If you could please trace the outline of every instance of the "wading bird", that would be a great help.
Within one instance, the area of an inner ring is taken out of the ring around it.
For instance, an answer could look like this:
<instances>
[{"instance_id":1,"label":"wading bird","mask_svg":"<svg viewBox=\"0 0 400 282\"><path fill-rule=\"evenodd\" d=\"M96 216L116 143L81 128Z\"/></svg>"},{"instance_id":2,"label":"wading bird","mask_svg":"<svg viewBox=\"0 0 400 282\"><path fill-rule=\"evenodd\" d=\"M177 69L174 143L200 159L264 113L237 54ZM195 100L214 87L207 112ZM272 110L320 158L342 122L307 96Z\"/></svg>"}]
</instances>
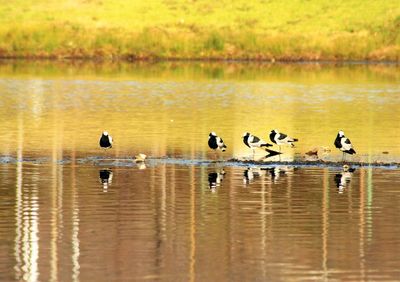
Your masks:
<instances>
[{"instance_id":1,"label":"wading bird","mask_svg":"<svg viewBox=\"0 0 400 282\"><path fill-rule=\"evenodd\" d=\"M345 159L345 153L350 154L356 154L356 152L353 148L350 140L346 137L345 138L344 132L340 130L334 142L335 147L342 151L343 152L342 161L346 160Z\"/></svg>"},{"instance_id":2,"label":"wading bird","mask_svg":"<svg viewBox=\"0 0 400 282\"><path fill-rule=\"evenodd\" d=\"M256 136L250 134L250 133L247 132L243 134L243 141L245 145L252 149L253 153L253 159L254 161L255 149L256 148L269 147L273 146L272 145L261 139Z\"/></svg>"},{"instance_id":3,"label":"wading bird","mask_svg":"<svg viewBox=\"0 0 400 282\"><path fill-rule=\"evenodd\" d=\"M209 135L208 143L209 147L215 151L218 150L222 151L222 152L226 151L227 146L224 143L222 139L218 136L217 136L215 132L211 132Z\"/></svg>"},{"instance_id":4,"label":"wading bird","mask_svg":"<svg viewBox=\"0 0 400 282\"><path fill-rule=\"evenodd\" d=\"M269 137L271 141L279 146L279 151L281 151L281 145L289 145L292 147L294 147L294 142L296 142L299 140L295 138L293 138L283 133L278 132L278 130L272 130L269 135Z\"/></svg>"},{"instance_id":5,"label":"wading bird","mask_svg":"<svg viewBox=\"0 0 400 282\"><path fill-rule=\"evenodd\" d=\"M102 135L99 142L100 147L106 150L107 149L112 148L113 139L112 138L107 131L104 131L102 134Z\"/></svg>"}]
</instances>

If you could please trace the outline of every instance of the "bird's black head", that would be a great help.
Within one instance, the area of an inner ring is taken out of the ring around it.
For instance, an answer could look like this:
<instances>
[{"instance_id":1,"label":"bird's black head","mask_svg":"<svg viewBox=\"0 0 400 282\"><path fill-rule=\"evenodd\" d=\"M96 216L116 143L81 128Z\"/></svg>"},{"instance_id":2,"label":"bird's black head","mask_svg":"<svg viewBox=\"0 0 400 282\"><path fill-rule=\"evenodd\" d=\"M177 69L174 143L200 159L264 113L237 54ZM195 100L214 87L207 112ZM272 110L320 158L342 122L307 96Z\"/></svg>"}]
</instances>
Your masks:
<instances>
[{"instance_id":1,"label":"bird's black head","mask_svg":"<svg viewBox=\"0 0 400 282\"><path fill-rule=\"evenodd\" d=\"M209 132L209 137L214 136L214 137L217 136L215 132L211 132L210 134Z\"/></svg>"},{"instance_id":2,"label":"bird's black head","mask_svg":"<svg viewBox=\"0 0 400 282\"><path fill-rule=\"evenodd\" d=\"M247 132L246 132L244 133L243 133L242 137L244 138L249 136L251 134Z\"/></svg>"}]
</instances>

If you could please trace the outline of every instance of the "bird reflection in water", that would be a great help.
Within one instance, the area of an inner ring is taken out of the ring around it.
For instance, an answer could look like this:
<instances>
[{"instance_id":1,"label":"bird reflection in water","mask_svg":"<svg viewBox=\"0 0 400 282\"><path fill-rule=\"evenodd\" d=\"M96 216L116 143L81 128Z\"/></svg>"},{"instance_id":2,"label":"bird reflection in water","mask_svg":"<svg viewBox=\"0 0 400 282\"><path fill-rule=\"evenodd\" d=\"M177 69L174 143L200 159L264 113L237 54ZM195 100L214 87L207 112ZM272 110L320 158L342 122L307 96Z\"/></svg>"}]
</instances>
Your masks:
<instances>
[{"instance_id":1,"label":"bird reflection in water","mask_svg":"<svg viewBox=\"0 0 400 282\"><path fill-rule=\"evenodd\" d=\"M243 176L243 182L244 184L248 184L252 183L256 179L266 175L267 170L269 170L269 168L250 167L249 167L244 171Z\"/></svg>"},{"instance_id":2,"label":"bird reflection in water","mask_svg":"<svg viewBox=\"0 0 400 282\"><path fill-rule=\"evenodd\" d=\"M100 182L102 183L103 191L103 192L107 192L108 191L108 187L111 185L112 181L113 175L112 171L108 169L103 169L105 170L100 170L99 173Z\"/></svg>"},{"instance_id":3,"label":"bird reflection in water","mask_svg":"<svg viewBox=\"0 0 400 282\"><path fill-rule=\"evenodd\" d=\"M271 168L268 170L270 175L271 180L273 183L277 183L282 178L280 177L285 176L293 174L295 168L294 167L282 166L277 166L273 168Z\"/></svg>"},{"instance_id":4,"label":"bird reflection in water","mask_svg":"<svg viewBox=\"0 0 400 282\"><path fill-rule=\"evenodd\" d=\"M137 163L137 166L139 170L142 170L147 168L146 164L143 162L141 163Z\"/></svg>"},{"instance_id":5,"label":"bird reflection in water","mask_svg":"<svg viewBox=\"0 0 400 282\"><path fill-rule=\"evenodd\" d=\"M221 170L209 173L208 176L209 188L213 194L214 193L215 193L218 187L220 186L225 174L225 173L224 169L221 169Z\"/></svg>"},{"instance_id":6,"label":"bird reflection in water","mask_svg":"<svg viewBox=\"0 0 400 282\"><path fill-rule=\"evenodd\" d=\"M335 182L338 189L338 193L343 193L349 184L351 180L352 174L354 173L355 169L348 166L349 165L344 165L341 173L335 175Z\"/></svg>"},{"instance_id":7,"label":"bird reflection in water","mask_svg":"<svg viewBox=\"0 0 400 282\"><path fill-rule=\"evenodd\" d=\"M137 155L136 155L134 159L134 161L137 165L138 169L142 170L147 168L146 167L145 161L147 157L148 156L142 153L141 153Z\"/></svg>"}]
</instances>

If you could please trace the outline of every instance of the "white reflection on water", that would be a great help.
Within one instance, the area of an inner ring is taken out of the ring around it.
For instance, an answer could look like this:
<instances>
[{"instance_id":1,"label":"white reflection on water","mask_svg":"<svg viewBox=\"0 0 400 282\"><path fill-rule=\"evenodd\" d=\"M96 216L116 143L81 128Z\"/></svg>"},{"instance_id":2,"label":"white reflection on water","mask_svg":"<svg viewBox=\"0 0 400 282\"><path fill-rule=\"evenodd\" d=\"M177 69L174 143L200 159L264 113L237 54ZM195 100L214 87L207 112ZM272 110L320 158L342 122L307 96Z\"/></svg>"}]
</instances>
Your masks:
<instances>
[{"instance_id":1,"label":"white reflection on water","mask_svg":"<svg viewBox=\"0 0 400 282\"><path fill-rule=\"evenodd\" d=\"M39 230L38 226L39 220L39 210L37 178L38 174L37 168L32 174L31 184L26 194L23 192L23 166L22 162L18 162L16 168L16 192L15 219L16 225L14 245L14 253L16 264L14 267L16 280L23 280L31 282L38 281L39 274L38 270L39 248ZM17 157L20 161L23 157L23 122L22 115L18 113Z\"/></svg>"},{"instance_id":2,"label":"white reflection on water","mask_svg":"<svg viewBox=\"0 0 400 282\"><path fill-rule=\"evenodd\" d=\"M195 280L195 273L196 255L196 223L195 202L196 204L195 193L196 188L195 181L195 169L193 165L192 167L191 165L189 174L190 186L190 261L189 278L190 282L194 282Z\"/></svg>"},{"instance_id":3,"label":"white reflection on water","mask_svg":"<svg viewBox=\"0 0 400 282\"><path fill-rule=\"evenodd\" d=\"M21 268L22 264L21 245L22 229L21 231L22 221L22 212L23 214L22 205L22 183L23 185L22 178L23 180L22 173L22 162L18 162L16 166L16 207L15 209L16 233L14 251L15 261L16 259L15 271L16 277L15 275L16 280L21 279L21 272L22 272ZM17 151L17 157L20 161L22 158L22 146L23 142L22 140L23 136L22 123L22 119L19 114L18 119L18 135L17 140L18 144Z\"/></svg>"},{"instance_id":4,"label":"white reflection on water","mask_svg":"<svg viewBox=\"0 0 400 282\"><path fill-rule=\"evenodd\" d=\"M72 239L71 237L72 245L72 282L79 282L80 267L79 260L80 254L80 250L79 229L80 220L79 217L79 201L76 185L76 168L74 165L72 168L72 206L73 213L72 214Z\"/></svg>"},{"instance_id":5,"label":"white reflection on water","mask_svg":"<svg viewBox=\"0 0 400 282\"><path fill-rule=\"evenodd\" d=\"M62 211L63 205L63 166L58 166L57 161L63 158L62 152L63 124L59 121L58 114L54 112L53 121L53 131L54 131L52 143L52 186L51 197L52 205L51 220L51 242L50 277L50 281L58 281L59 272L58 265L58 261L59 259L57 242L59 238L63 233L63 215ZM54 99L57 100L58 96Z\"/></svg>"}]
</instances>

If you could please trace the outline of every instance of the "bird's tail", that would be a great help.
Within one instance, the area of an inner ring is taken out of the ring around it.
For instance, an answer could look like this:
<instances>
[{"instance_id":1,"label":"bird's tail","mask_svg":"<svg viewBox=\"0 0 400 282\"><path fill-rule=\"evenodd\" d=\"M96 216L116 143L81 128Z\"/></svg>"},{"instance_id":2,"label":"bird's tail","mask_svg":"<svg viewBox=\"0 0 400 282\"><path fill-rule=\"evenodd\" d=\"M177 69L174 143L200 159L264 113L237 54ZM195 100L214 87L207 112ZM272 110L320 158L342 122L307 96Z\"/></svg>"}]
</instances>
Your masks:
<instances>
[{"instance_id":1,"label":"bird's tail","mask_svg":"<svg viewBox=\"0 0 400 282\"><path fill-rule=\"evenodd\" d=\"M225 144L221 147L221 151L224 152L226 151L227 146Z\"/></svg>"},{"instance_id":2,"label":"bird's tail","mask_svg":"<svg viewBox=\"0 0 400 282\"><path fill-rule=\"evenodd\" d=\"M350 153L348 154L356 154L356 151L352 148L346 152Z\"/></svg>"},{"instance_id":3,"label":"bird's tail","mask_svg":"<svg viewBox=\"0 0 400 282\"><path fill-rule=\"evenodd\" d=\"M298 139L297 138L293 138L293 141L291 142L298 142Z\"/></svg>"}]
</instances>

